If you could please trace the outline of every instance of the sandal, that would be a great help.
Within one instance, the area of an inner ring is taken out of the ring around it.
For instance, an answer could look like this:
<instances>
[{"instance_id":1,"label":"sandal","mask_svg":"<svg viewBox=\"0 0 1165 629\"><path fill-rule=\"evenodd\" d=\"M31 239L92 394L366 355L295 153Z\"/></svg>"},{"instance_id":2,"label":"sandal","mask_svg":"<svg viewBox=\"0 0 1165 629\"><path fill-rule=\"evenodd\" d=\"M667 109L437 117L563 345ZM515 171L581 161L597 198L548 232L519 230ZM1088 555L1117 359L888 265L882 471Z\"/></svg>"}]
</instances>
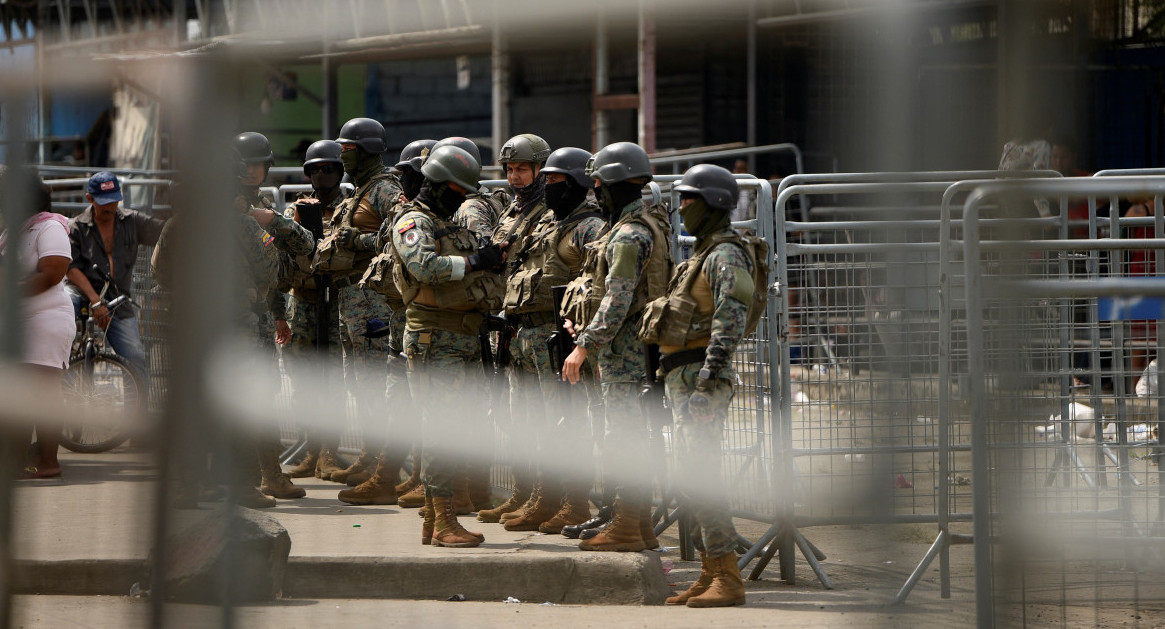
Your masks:
<instances>
[{"instance_id":1,"label":"sandal","mask_svg":"<svg viewBox=\"0 0 1165 629\"><path fill-rule=\"evenodd\" d=\"M31 465L25 467L17 476L17 480L34 479L57 478L61 476L61 470L59 467L54 469L43 469Z\"/></svg>"}]
</instances>

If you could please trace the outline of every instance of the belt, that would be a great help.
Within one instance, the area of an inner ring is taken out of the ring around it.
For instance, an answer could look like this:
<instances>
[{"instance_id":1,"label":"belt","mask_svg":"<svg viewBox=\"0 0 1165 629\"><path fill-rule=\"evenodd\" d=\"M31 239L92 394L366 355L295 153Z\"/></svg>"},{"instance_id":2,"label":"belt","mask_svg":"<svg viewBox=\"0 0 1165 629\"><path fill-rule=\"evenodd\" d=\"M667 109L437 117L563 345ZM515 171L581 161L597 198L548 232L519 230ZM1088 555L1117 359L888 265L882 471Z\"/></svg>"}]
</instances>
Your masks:
<instances>
[{"instance_id":1,"label":"belt","mask_svg":"<svg viewBox=\"0 0 1165 629\"><path fill-rule=\"evenodd\" d=\"M663 355L660 360L660 371L665 375L675 369L689 364L698 363L703 363L706 357L706 347L700 347L676 352L669 354Z\"/></svg>"},{"instance_id":2,"label":"belt","mask_svg":"<svg viewBox=\"0 0 1165 629\"><path fill-rule=\"evenodd\" d=\"M331 280L332 287L337 290L351 286L358 283L362 277L363 273L354 273L344 276L333 276Z\"/></svg>"},{"instance_id":3,"label":"belt","mask_svg":"<svg viewBox=\"0 0 1165 629\"><path fill-rule=\"evenodd\" d=\"M534 328L549 324L553 324L557 322L553 312L543 312L534 312L511 315L507 314L506 319L518 327L525 328Z\"/></svg>"}]
</instances>

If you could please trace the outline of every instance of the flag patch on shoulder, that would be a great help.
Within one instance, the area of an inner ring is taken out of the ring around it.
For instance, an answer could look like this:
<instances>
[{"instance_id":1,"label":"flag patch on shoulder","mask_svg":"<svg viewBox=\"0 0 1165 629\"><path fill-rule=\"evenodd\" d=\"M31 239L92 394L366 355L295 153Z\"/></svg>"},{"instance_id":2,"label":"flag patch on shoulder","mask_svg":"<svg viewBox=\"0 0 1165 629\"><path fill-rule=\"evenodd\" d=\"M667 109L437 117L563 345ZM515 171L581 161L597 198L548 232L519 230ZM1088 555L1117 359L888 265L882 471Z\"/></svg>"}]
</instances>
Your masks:
<instances>
[{"instance_id":1,"label":"flag patch on shoulder","mask_svg":"<svg viewBox=\"0 0 1165 629\"><path fill-rule=\"evenodd\" d=\"M264 247L269 246L274 242L275 238L268 233L264 232L261 237L261 242Z\"/></svg>"},{"instance_id":2,"label":"flag patch on shoulder","mask_svg":"<svg viewBox=\"0 0 1165 629\"><path fill-rule=\"evenodd\" d=\"M398 233L404 233L416 227L416 224L414 219L411 218L406 221L403 221L398 227Z\"/></svg>"}]
</instances>

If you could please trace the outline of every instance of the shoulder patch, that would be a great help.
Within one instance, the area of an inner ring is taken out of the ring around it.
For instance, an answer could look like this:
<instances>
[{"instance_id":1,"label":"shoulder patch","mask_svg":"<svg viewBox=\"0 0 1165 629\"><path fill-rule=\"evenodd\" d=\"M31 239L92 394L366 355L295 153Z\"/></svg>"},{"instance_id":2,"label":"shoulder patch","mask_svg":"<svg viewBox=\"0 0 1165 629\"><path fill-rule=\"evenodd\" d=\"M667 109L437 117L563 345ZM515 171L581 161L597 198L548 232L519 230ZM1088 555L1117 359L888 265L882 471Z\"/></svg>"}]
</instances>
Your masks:
<instances>
[{"instance_id":1,"label":"shoulder patch","mask_svg":"<svg viewBox=\"0 0 1165 629\"><path fill-rule=\"evenodd\" d=\"M276 239L265 231L263 231L260 238L261 244L265 247L270 246Z\"/></svg>"},{"instance_id":2,"label":"shoulder patch","mask_svg":"<svg viewBox=\"0 0 1165 629\"><path fill-rule=\"evenodd\" d=\"M638 248L635 244L629 243L615 243L612 247L612 258L609 271L610 275L617 277L628 278L634 277L638 255Z\"/></svg>"},{"instance_id":3,"label":"shoulder patch","mask_svg":"<svg viewBox=\"0 0 1165 629\"><path fill-rule=\"evenodd\" d=\"M410 246L415 246L420 239L420 230L411 230L403 236L404 243Z\"/></svg>"},{"instance_id":4,"label":"shoulder patch","mask_svg":"<svg viewBox=\"0 0 1165 629\"><path fill-rule=\"evenodd\" d=\"M734 280L732 296L735 299L746 305L751 304L754 298L755 288L752 275L746 268L734 267Z\"/></svg>"},{"instance_id":5,"label":"shoulder patch","mask_svg":"<svg viewBox=\"0 0 1165 629\"><path fill-rule=\"evenodd\" d=\"M410 218L406 220L401 222L397 227L397 232L403 234L416 227L415 219Z\"/></svg>"}]
</instances>

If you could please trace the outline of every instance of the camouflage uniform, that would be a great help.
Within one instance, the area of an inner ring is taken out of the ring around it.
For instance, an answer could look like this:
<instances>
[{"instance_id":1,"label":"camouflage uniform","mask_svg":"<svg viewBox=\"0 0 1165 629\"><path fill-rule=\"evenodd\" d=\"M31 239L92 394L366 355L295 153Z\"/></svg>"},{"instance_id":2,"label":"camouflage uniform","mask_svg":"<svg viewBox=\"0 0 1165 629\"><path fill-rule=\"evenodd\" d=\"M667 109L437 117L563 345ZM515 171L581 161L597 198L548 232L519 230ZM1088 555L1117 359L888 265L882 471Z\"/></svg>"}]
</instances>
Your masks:
<instances>
[{"instance_id":1,"label":"camouflage uniform","mask_svg":"<svg viewBox=\"0 0 1165 629\"><path fill-rule=\"evenodd\" d=\"M658 208L645 208L642 200L637 199L624 208L602 243L602 260L595 260L599 268L588 268L587 274L595 284L603 283L605 292L594 315L576 339L576 346L596 352L606 420L603 451L604 466L617 488L615 497L631 504L641 504L650 498L651 468L644 454L648 451L648 428L639 403L639 388L646 371L644 348L637 338L640 313L646 302L662 293L671 270L670 253L670 233L666 213ZM656 224L663 242L658 242L647 222L651 220Z\"/></svg>"},{"instance_id":2,"label":"camouflage uniform","mask_svg":"<svg viewBox=\"0 0 1165 629\"><path fill-rule=\"evenodd\" d=\"M458 419L477 416L482 402L479 331L486 311L495 306L501 286L500 277L487 271L467 271L465 258L478 250L477 238L464 229L439 218L420 202L413 202L402 208L391 235L395 258L394 277L406 303L407 320L403 347L408 363L410 388L414 399L420 401L425 425L424 448L424 479L427 495L439 499L453 496L453 475L465 461L465 454L476 447L466 435L477 434L473 426L460 426Z\"/></svg>"},{"instance_id":3,"label":"camouflage uniform","mask_svg":"<svg viewBox=\"0 0 1165 629\"><path fill-rule=\"evenodd\" d=\"M501 203L503 207L508 205L510 200L504 191L496 191L489 193L474 193L469 195L451 219L455 223L468 229L487 241L491 241L500 218L500 211L496 204Z\"/></svg>"},{"instance_id":4,"label":"camouflage uniform","mask_svg":"<svg viewBox=\"0 0 1165 629\"><path fill-rule=\"evenodd\" d=\"M697 243L696 256L680 267L669 289L669 294L682 290L690 273L699 273L689 290L688 298L696 303L696 312L684 331L690 340L681 347L660 346L665 355L707 343L705 360L675 368L666 374L665 387L674 420L674 446L679 484L703 534L695 536L710 558L732 553L736 545L734 528L721 472L721 439L737 377L730 362L736 347L745 334L748 308L753 299L752 262L730 228ZM688 408L689 399L696 390L698 375L703 367L714 376L712 388L704 393L711 402L712 419L704 421L693 419ZM701 245L709 241L712 249L704 257Z\"/></svg>"},{"instance_id":5,"label":"camouflage uniform","mask_svg":"<svg viewBox=\"0 0 1165 629\"><path fill-rule=\"evenodd\" d=\"M345 370L350 376L357 403L357 418L366 439L378 444L384 440L384 434L372 436L379 412L383 408L386 371L386 357L391 347L390 337L368 338L364 336L370 320L377 319L388 325L393 317L385 296L373 290L360 287L359 281L373 255L356 253L356 261L351 272L345 275L335 274L333 281L338 290L335 301L339 315L341 342L345 349ZM378 172L358 178L354 183L357 187L358 206L355 199L341 206L325 229L335 230L347 222L373 240L384 221L390 220L393 208L400 199L401 192L398 178L384 168ZM375 453L377 447L365 448ZM363 196L358 195L363 187Z\"/></svg>"}]
</instances>

